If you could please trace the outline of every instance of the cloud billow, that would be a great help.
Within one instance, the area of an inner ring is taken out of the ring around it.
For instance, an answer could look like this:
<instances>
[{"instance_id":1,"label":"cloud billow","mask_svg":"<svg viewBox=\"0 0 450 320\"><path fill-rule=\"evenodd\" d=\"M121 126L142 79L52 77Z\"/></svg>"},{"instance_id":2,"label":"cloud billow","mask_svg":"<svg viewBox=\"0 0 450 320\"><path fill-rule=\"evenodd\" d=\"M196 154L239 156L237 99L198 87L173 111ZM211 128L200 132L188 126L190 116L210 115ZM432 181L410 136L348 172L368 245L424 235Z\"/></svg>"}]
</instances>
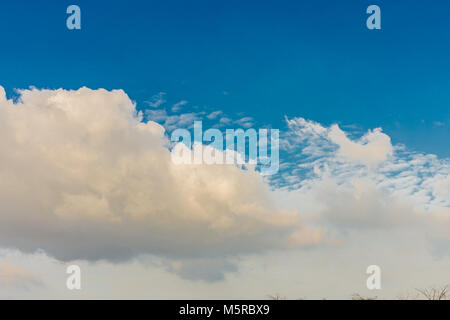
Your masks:
<instances>
[{"instance_id":1,"label":"cloud billow","mask_svg":"<svg viewBox=\"0 0 450 320\"><path fill-rule=\"evenodd\" d=\"M244 171L234 166L176 165L172 163L164 128L153 121L144 122L141 114L136 112L136 106L122 90L91 90L87 88L72 91L62 90L21 90L17 103L7 99L4 90L0 87L0 223L0 246L14 248L28 253L40 249L61 260L68 261L77 259L123 261L139 255L150 254L179 259L209 258L264 251L269 249L315 245L321 241L321 232L304 226L297 211L279 210L271 200L271 192L258 173L251 170Z\"/></svg>"}]
</instances>

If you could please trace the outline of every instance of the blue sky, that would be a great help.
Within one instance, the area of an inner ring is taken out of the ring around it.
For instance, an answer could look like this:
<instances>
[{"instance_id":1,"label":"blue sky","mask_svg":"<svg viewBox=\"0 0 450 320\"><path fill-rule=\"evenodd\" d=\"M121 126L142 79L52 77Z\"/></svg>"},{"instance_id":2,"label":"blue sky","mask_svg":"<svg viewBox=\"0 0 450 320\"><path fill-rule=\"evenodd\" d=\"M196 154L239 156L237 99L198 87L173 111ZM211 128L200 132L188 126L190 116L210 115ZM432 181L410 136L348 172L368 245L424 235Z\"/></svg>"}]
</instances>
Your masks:
<instances>
[{"instance_id":1,"label":"blue sky","mask_svg":"<svg viewBox=\"0 0 450 320\"><path fill-rule=\"evenodd\" d=\"M168 102L189 101L189 106L223 110L230 114L242 113L255 118L258 124L269 124L275 127L283 126L284 115L290 117L299 116L329 125L335 123L360 127L362 132L369 128L382 127L395 143L405 144L411 149L444 157L450 156L448 141L450 130L450 80L448 76L450 68L450 20L447 16L450 5L442 0L439 6L430 6L424 1L376 1L382 12L382 30L370 31L365 27L366 9L374 1L225 1L74 1L2 1L0 5L0 34L3 46L0 52L0 82L11 96L13 89L27 87L76 89L82 86L93 88L122 88L144 109L144 102L159 92L165 92ZM82 31L70 31L65 28L66 9L69 4L78 4L82 11Z\"/></svg>"}]
</instances>

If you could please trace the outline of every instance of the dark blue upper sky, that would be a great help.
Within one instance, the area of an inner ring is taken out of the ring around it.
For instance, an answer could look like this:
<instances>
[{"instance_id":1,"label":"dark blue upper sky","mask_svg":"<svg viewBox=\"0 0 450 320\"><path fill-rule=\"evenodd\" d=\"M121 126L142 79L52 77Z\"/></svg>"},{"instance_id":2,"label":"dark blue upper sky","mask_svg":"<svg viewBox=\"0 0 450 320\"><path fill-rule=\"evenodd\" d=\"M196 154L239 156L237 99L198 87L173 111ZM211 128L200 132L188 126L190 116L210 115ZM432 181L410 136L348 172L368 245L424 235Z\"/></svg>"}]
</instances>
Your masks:
<instances>
[{"instance_id":1,"label":"dark blue upper sky","mask_svg":"<svg viewBox=\"0 0 450 320\"><path fill-rule=\"evenodd\" d=\"M230 114L242 112L257 119L259 123L281 126L284 116L299 116L326 124L356 125L364 129L381 126L393 139L393 143L405 143L410 149L450 157L449 139L450 133L450 1L403 0L389 1L325 1L321 0L295 1L176 1L172 0L154 1L95 1L5 0L0 3L0 83L11 96L13 89L35 86L39 88L77 88L81 86L124 89L140 106L158 92L166 92L168 102L187 100L193 105L223 110ZM66 7L71 4L80 5L82 12L82 31L69 31L66 27ZM371 4L379 4L382 14L382 30L367 30L365 9Z\"/></svg>"}]
</instances>

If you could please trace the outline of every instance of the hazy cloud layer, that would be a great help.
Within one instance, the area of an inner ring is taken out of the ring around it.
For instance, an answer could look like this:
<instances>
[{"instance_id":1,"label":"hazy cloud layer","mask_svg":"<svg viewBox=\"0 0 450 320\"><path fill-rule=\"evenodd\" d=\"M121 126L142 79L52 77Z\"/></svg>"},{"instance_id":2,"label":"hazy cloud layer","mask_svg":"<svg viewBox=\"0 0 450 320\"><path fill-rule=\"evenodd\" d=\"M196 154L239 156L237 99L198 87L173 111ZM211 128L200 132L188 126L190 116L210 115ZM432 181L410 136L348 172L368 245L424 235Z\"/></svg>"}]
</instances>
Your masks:
<instances>
[{"instance_id":1,"label":"hazy cloud layer","mask_svg":"<svg viewBox=\"0 0 450 320\"><path fill-rule=\"evenodd\" d=\"M7 261L0 260L0 286L7 287L16 287L28 289L32 286L38 286L42 284L41 280L35 276L31 274L28 270L22 267L12 264Z\"/></svg>"}]
</instances>

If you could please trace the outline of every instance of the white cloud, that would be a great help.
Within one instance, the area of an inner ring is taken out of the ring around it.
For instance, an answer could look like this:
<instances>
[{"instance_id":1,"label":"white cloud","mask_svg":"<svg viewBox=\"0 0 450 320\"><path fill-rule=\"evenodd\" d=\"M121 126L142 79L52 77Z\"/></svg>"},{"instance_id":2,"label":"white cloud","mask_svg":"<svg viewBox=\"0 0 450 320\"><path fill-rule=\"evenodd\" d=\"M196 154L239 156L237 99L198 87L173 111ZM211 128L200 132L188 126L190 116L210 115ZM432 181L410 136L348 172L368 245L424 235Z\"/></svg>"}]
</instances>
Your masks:
<instances>
[{"instance_id":1,"label":"white cloud","mask_svg":"<svg viewBox=\"0 0 450 320\"><path fill-rule=\"evenodd\" d=\"M182 106L186 105L189 102L185 100L181 100L183 101L180 101L172 106L172 112L179 112L181 110Z\"/></svg>"},{"instance_id":2,"label":"white cloud","mask_svg":"<svg viewBox=\"0 0 450 320\"><path fill-rule=\"evenodd\" d=\"M252 117L244 117L237 120L235 120L235 123L244 128L249 128L253 126L254 122Z\"/></svg>"},{"instance_id":3,"label":"white cloud","mask_svg":"<svg viewBox=\"0 0 450 320\"><path fill-rule=\"evenodd\" d=\"M450 206L450 175L437 175L433 184L432 182L433 193L436 198L445 199L447 199L447 205Z\"/></svg>"},{"instance_id":4,"label":"white cloud","mask_svg":"<svg viewBox=\"0 0 450 320\"><path fill-rule=\"evenodd\" d=\"M164 98L166 94L165 92L159 92L159 93L153 96L150 101L145 101L150 107L157 108L161 106L162 104L166 103L166 100Z\"/></svg>"},{"instance_id":5,"label":"white cloud","mask_svg":"<svg viewBox=\"0 0 450 320\"><path fill-rule=\"evenodd\" d=\"M223 124L226 125L231 123L232 121L230 118L226 117L222 117L223 118L220 118L219 122L221 123L219 124Z\"/></svg>"},{"instance_id":6,"label":"white cloud","mask_svg":"<svg viewBox=\"0 0 450 320\"><path fill-rule=\"evenodd\" d=\"M211 113L207 115L207 118L211 120L213 120L217 118L217 117L223 113L223 112L219 110L217 111L211 112Z\"/></svg>"},{"instance_id":7,"label":"white cloud","mask_svg":"<svg viewBox=\"0 0 450 320\"><path fill-rule=\"evenodd\" d=\"M331 156L333 150L333 156L339 156L344 161L358 162L373 167L378 165L387 159L392 154L393 150L390 137L382 132L381 128L370 130L357 141L351 140L344 131L343 132L337 124L327 128L318 123L300 118L286 119L289 129L288 133L283 145L286 150L298 149L299 145L305 145L303 151L305 154L313 156Z\"/></svg>"},{"instance_id":8,"label":"white cloud","mask_svg":"<svg viewBox=\"0 0 450 320\"><path fill-rule=\"evenodd\" d=\"M146 110L146 115L148 116L149 120L154 121L159 123L168 131L172 131L178 128L189 128L193 127L193 123L197 120L201 120L201 119L204 114L203 112L186 113L174 115L168 115L165 109L158 109L154 110Z\"/></svg>"},{"instance_id":9,"label":"white cloud","mask_svg":"<svg viewBox=\"0 0 450 320\"><path fill-rule=\"evenodd\" d=\"M366 134L358 141L352 141L347 136L337 125L333 125L330 130L328 135L330 140L339 146L338 154L352 161L359 161L369 166L376 166L387 159L392 153L392 147L390 137L383 133L380 128L370 131Z\"/></svg>"}]
</instances>

